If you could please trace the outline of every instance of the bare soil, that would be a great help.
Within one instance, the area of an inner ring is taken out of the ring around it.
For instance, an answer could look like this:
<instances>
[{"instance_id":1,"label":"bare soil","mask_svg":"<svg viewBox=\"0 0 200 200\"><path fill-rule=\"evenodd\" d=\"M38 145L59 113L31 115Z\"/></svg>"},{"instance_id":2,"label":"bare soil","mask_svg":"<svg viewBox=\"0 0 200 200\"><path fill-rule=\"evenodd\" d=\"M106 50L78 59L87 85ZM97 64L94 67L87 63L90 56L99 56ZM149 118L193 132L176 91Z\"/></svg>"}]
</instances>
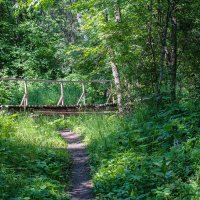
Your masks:
<instances>
[{"instance_id":1,"label":"bare soil","mask_svg":"<svg viewBox=\"0 0 200 200\"><path fill-rule=\"evenodd\" d=\"M71 155L72 160L71 179L71 188L70 195L72 200L90 200L94 199L93 195L91 179L90 178L90 172L88 154L87 156L86 148L84 144L81 140L79 135L68 130L66 130L61 132L62 137L67 141L68 145L68 149Z\"/></svg>"}]
</instances>

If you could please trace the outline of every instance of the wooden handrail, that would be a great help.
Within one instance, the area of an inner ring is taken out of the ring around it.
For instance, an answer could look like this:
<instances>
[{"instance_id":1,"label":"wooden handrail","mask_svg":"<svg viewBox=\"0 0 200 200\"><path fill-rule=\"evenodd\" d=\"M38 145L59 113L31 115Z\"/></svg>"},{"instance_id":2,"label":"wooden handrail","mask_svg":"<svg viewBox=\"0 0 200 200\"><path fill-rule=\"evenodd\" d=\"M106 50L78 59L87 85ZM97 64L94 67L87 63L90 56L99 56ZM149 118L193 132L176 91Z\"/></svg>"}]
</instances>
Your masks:
<instances>
[{"instance_id":1,"label":"wooden handrail","mask_svg":"<svg viewBox=\"0 0 200 200\"><path fill-rule=\"evenodd\" d=\"M60 83L61 87L60 92L61 90L60 98L57 104L57 106L65 106L64 99L64 83L78 83L82 85L82 93L79 99L78 100L77 105L79 105L81 101L83 105L86 105L86 90L85 88L87 87L86 83L109 83L111 88L110 89L110 93L106 103L109 103L110 100L113 95L112 88L112 80L90 80L86 81L82 80L50 80L34 79L30 79L14 78L10 78L6 77L8 78L0 78L0 81L20 81L24 82L24 93L20 106L24 106L24 108L25 110L28 105L28 82L39 82L56 83Z\"/></svg>"},{"instance_id":2,"label":"wooden handrail","mask_svg":"<svg viewBox=\"0 0 200 200\"><path fill-rule=\"evenodd\" d=\"M85 82L84 83L88 82L97 83L103 83L112 82L112 80L52 80L36 79L29 79L13 78L0 78L0 81L20 81L35 82L41 82L56 83L81 83Z\"/></svg>"}]
</instances>

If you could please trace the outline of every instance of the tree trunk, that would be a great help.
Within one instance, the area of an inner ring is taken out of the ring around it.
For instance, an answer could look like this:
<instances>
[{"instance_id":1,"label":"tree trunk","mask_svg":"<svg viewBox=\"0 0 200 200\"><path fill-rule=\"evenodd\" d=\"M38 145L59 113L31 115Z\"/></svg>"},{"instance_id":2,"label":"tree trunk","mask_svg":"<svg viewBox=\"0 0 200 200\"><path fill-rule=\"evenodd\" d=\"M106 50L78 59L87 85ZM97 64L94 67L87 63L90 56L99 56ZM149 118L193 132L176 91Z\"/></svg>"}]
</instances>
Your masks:
<instances>
[{"instance_id":1,"label":"tree trunk","mask_svg":"<svg viewBox=\"0 0 200 200\"><path fill-rule=\"evenodd\" d=\"M167 50L167 38L169 23L171 14L171 10L170 1L168 0L168 7L166 15L165 24L162 32L161 43L161 48L160 59L160 63L159 76L157 90L158 88L157 95L160 101L162 99L161 94L161 89L164 73L164 63L165 57Z\"/></svg>"},{"instance_id":2,"label":"tree trunk","mask_svg":"<svg viewBox=\"0 0 200 200\"><path fill-rule=\"evenodd\" d=\"M171 61L171 100L174 101L176 100L176 93L177 77L177 21L176 16L173 16L171 22L172 22L171 37L172 35L172 44Z\"/></svg>"},{"instance_id":3,"label":"tree trunk","mask_svg":"<svg viewBox=\"0 0 200 200\"><path fill-rule=\"evenodd\" d=\"M114 79L116 89L117 95L117 101L120 114L121 113L123 112L122 99L122 94L121 90L120 79L117 66L116 65L113 61L110 61L111 67L112 67L112 71Z\"/></svg>"},{"instance_id":4,"label":"tree trunk","mask_svg":"<svg viewBox=\"0 0 200 200\"><path fill-rule=\"evenodd\" d=\"M110 52L110 61L111 59L110 63L112 68L112 73L114 78L115 88L116 86L117 97L117 101L118 105L119 113L123 113L122 98L122 92L120 82L120 78L118 70L117 64L114 63L112 58L114 57L114 53L112 48L111 47L107 50ZM115 9L115 21L118 23L122 22L121 21L121 11L120 6L118 3L113 5Z\"/></svg>"},{"instance_id":5,"label":"tree trunk","mask_svg":"<svg viewBox=\"0 0 200 200\"><path fill-rule=\"evenodd\" d=\"M158 91L158 74L156 58L156 52L154 43L153 30L153 0L151 0L150 3L149 7L150 15L151 15L150 17L150 21L147 25L148 33L148 43L151 51L152 61L152 79L151 84L152 82L152 89L154 93L154 84L155 86L155 91Z\"/></svg>"}]
</instances>

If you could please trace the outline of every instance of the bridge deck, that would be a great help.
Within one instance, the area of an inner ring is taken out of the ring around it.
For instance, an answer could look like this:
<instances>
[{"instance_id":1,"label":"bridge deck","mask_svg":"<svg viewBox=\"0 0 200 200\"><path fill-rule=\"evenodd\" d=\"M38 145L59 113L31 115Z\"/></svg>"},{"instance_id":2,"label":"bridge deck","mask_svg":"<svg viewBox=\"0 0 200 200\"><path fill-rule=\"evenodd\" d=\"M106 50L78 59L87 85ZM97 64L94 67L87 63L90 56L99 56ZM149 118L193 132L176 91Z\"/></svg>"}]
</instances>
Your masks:
<instances>
[{"instance_id":1,"label":"bridge deck","mask_svg":"<svg viewBox=\"0 0 200 200\"><path fill-rule=\"evenodd\" d=\"M96 104L76 105L67 105L63 106L43 105L29 105L25 107L20 105L0 105L0 109L3 110L7 110L12 112L16 112L25 111L41 114L48 114L46 115L57 114L68 115L72 114L91 113L110 113L117 112L117 104L112 104L114 103L110 104Z\"/></svg>"}]
</instances>

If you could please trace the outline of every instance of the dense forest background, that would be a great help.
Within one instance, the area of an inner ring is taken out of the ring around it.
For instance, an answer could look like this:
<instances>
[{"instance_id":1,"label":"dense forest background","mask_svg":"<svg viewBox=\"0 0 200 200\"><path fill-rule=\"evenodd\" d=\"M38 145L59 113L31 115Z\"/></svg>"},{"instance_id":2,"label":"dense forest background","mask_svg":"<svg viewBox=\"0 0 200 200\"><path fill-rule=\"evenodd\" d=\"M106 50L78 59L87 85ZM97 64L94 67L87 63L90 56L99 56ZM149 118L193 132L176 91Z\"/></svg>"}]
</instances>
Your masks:
<instances>
[{"instance_id":1,"label":"dense forest background","mask_svg":"<svg viewBox=\"0 0 200 200\"><path fill-rule=\"evenodd\" d=\"M19 77L28 78L59 79L63 78L72 79L113 79L116 87L117 100L120 108L124 106L126 108L133 104L134 101L148 99L159 105L163 102L171 102L178 101L184 98L193 98L196 100L199 95L200 83L199 57L200 15L199 11L200 5L199 1L179 0L164 0L166 1L155 0L147 1L143 0L125 1L121 0L109 1L100 0L96 1L83 1L61 0L56 2L48 1L15 1L0 0L0 71L1 77Z\"/></svg>"}]
</instances>

